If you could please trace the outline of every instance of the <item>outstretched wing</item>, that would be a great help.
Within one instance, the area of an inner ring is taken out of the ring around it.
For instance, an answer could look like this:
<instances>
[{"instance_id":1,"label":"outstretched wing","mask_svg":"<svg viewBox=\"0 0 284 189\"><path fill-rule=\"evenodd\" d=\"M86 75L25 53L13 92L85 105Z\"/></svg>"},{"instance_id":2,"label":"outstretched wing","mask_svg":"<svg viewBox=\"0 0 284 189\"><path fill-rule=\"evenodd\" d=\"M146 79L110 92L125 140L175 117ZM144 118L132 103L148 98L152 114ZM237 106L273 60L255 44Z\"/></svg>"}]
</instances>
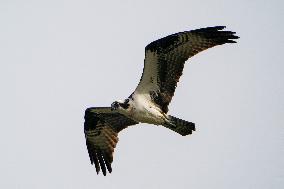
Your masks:
<instances>
[{"instance_id":1,"label":"outstretched wing","mask_svg":"<svg viewBox=\"0 0 284 189\"><path fill-rule=\"evenodd\" d=\"M85 134L87 148L90 158L91 164L95 164L97 175L101 169L104 175L106 175L106 168L110 174L112 171L111 163L113 162L113 153L115 148L118 141L118 132L119 132L126 127L132 125L139 123L132 120L119 113L113 113L109 107L98 107L94 108L90 108L86 109L85 114L84 132Z\"/></svg>"},{"instance_id":2,"label":"outstretched wing","mask_svg":"<svg viewBox=\"0 0 284 189\"><path fill-rule=\"evenodd\" d=\"M226 31L222 31L226 26L214 26L216 27L211 27L177 33L160 39L151 43L145 47L145 51L144 70L139 84L134 93L135 94L142 94L149 97L166 113L168 110L168 106L173 96L178 82L183 70L185 61L189 58L202 51L215 46L227 43L237 43L232 39L236 39L240 37L234 35L236 32Z\"/></svg>"}]
</instances>

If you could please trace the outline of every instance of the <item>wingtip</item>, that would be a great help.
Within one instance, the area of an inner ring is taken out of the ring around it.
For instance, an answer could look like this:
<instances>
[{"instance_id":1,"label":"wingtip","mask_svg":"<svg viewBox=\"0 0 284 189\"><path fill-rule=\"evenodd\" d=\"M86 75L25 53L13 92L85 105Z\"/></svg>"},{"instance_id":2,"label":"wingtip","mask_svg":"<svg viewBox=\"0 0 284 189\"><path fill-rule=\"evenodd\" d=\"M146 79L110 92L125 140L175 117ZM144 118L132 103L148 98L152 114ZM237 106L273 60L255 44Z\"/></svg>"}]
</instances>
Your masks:
<instances>
[{"instance_id":1,"label":"wingtip","mask_svg":"<svg viewBox=\"0 0 284 189\"><path fill-rule=\"evenodd\" d=\"M226 43L238 43L235 41L231 40L227 40Z\"/></svg>"},{"instance_id":2,"label":"wingtip","mask_svg":"<svg viewBox=\"0 0 284 189\"><path fill-rule=\"evenodd\" d=\"M212 28L216 28L218 30L222 30L226 28L226 26L216 26Z\"/></svg>"},{"instance_id":3,"label":"wingtip","mask_svg":"<svg viewBox=\"0 0 284 189\"><path fill-rule=\"evenodd\" d=\"M218 30L222 30L226 28L226 26L210 26L212 27L200 28L200 30L216 30L214 31ZM199 30L198 28L197 30Z\"/></svg>"}]
</instances>

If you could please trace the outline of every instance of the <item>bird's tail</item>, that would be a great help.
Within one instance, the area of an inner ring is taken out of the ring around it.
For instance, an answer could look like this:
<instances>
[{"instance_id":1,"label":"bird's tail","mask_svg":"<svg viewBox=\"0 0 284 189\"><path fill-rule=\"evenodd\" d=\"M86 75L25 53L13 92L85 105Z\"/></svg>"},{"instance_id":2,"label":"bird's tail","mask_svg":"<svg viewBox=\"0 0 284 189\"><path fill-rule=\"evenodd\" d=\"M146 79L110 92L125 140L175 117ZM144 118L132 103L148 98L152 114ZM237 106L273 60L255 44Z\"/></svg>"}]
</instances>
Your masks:
<instances>
[{"instance_id":1,"label":"bird's tail","mask_svg":"<svg viewBox=\"0 0 284 189\"><path fill-rule=\"evenodd\" d=\"M172 130L178 133L183 136L185 136L189 134L192 134L192 131L195 131L195 124L191 122L186 121L172 116L168 115L168 122L164 123L163 126Z\"/></svg>"}]
</instances>

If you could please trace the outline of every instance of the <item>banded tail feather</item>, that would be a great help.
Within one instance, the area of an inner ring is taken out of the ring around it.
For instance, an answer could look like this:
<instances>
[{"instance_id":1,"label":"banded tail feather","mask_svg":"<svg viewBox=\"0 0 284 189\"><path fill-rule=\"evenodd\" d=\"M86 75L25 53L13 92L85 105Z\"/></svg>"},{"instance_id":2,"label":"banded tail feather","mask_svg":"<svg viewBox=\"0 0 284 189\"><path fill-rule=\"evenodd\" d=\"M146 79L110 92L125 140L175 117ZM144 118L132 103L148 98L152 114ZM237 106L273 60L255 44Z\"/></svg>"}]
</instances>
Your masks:
<instances>
[{"instance_id":1,"label":"banded tail feather","mask_svg":"<svg viewBox=\"0 0 284 189\"><path fill-rule=\"evenodd\" d=\"M183 136L185 136L193 133L191 132L194 131L195 131L195 123L194 123L180 119L181 118L177 118L173 116L171 116L169 114L168 119L169 117L169 122L164 124L163 125L163 126L176 132Z\"/></svg>"}]
</instances>

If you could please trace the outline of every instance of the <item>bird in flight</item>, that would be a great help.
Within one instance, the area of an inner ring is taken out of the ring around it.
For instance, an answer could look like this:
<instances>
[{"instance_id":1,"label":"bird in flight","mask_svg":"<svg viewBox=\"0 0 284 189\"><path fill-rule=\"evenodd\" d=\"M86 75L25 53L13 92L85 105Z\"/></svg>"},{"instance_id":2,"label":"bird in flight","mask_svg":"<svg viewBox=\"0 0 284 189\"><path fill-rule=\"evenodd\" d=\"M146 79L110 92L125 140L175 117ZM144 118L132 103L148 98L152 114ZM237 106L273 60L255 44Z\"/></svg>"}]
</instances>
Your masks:
<instances>
[{"instance_id":1,"label":"bird in flight","mask_svg":"<svg viewBox=\"0 0 284 189\"><path fill-rule=\"evenodd\" d=\"M168 110L168 106L172 99L178 82L183 70L185 62L191 57L202 51L215 46L227 43L237 43L233 40L240 38L234 32L228 31L224 31L225 26L210 27L176 33L152 42L146 46L143 73L139 83L135 90L129 97L124 100L118 100L113 102L110 107L92 107L86 109L85 114L84 130L87 148L91 164L95 165L97 174L102 170L104 176L107 172L112 173L113 152L118 140L118 133L129 126L135 125L139 123L145 123L163 126L183 136L190 134L195 130L195 124L175 117L167 114Z\"/></svg>"}]
</instances>

